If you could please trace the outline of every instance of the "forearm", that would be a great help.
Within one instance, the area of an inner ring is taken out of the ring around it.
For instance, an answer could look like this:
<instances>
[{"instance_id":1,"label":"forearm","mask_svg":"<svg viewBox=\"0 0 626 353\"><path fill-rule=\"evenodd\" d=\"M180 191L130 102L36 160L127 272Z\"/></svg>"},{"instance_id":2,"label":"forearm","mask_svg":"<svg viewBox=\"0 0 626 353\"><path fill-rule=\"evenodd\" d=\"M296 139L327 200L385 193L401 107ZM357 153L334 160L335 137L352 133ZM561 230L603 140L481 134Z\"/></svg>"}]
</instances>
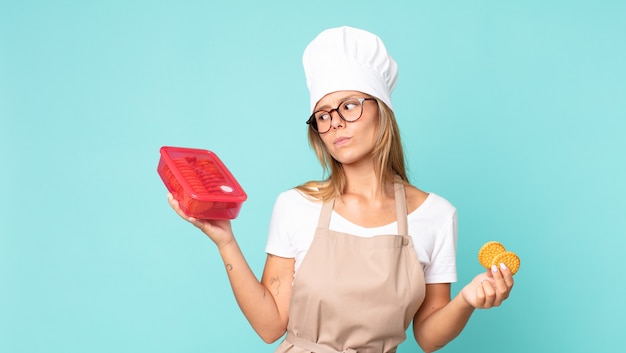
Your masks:
<instances>
[{"instance_id":1,"label":"forearm","mask_svg":"<svg viewBox=\"0 0 626 353\"><path fill-rule=\"evenodd\" d=\"M245 316L253 328L265 342L272 342L279 338L284 333L285 329L281 321L278 309L274 299L267 289L255 276L244 257L243 254L235 240L227 245L220 247L219 251L224 263L234 295L239 306Z\"/></svg>"},{"instance_id":2,"label":"forearm","mask_svg":"<svg viewBox=\"0 0 626 353\"><path fill-rule=\"evenodd\" d=\"M415 338L422 349L426 352L432 352L441 348L458 336L466 325L475 309L467 303L460 294L447 304L427 317L420 325L414 325L413 327Z\"/></svg>"}]
</instances>

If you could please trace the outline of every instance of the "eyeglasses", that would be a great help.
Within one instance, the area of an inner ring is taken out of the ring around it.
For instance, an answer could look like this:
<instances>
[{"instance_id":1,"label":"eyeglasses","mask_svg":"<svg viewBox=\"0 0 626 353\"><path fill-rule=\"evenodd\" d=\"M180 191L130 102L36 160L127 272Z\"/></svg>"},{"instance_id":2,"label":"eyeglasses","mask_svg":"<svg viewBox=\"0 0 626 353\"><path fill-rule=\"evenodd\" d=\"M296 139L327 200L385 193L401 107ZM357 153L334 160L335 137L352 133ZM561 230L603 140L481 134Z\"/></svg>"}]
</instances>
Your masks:
<instances>
[{"instance_id":1,"label":"eyeglasses","mask_svg":"<svg viewBox=\"0 0 626 353\"><path fill-rule=\"evenodd\" d=\"M323 134L327 132L331 129L332 121L332 112L336 111L341 119L347 122L353 122L357 120L361 117L363 110L363 102L369 100L376 100L373 98L347 98L340 103L338 107L330 110L319 110L314 112L306 122L312 129L320 134Z\"/></svg>"}]
</instances>

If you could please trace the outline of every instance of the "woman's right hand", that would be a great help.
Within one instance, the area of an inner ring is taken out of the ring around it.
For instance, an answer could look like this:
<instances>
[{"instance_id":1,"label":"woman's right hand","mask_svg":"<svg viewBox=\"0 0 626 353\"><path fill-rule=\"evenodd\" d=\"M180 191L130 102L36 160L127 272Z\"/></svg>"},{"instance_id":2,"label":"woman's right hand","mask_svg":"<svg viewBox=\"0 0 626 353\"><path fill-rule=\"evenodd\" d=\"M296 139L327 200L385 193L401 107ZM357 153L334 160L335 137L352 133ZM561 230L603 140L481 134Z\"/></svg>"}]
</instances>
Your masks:
<instances>
[{"instance_id":1,"label":"woman's right hand","mask_svg":"<svg viewBox=\"0 0 626 353\"><path fill-rule=\"evenodd\" d=\"M233 242L234 241L234 237L231 226L231 220L207 220L197 219L193 217L188 217L181 209L177 200L175 200L172 194L168 193L167 197L170 205L176 212L179 216L192 224L198 228L204 233L220 248Z\"/></svg>"}]
</instances>

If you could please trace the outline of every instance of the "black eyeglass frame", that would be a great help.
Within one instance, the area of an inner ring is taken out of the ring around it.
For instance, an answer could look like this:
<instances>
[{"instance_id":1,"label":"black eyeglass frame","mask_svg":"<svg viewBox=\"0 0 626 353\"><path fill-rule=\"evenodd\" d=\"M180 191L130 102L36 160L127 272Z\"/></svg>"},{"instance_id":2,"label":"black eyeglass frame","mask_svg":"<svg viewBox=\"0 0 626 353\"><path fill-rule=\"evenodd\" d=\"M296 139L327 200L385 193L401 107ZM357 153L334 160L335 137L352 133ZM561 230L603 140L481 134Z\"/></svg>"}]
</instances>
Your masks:
<instances>
[{"instance_id":1,"label":"black eyeglass frame","mask_svg":"<svg viewBox=\"0 0 626 353\"><path fill-rule=\"evenodd\" d=\"M350 97L341 101L337 107L330 110L318 110L312 113L312 114L306 122L306 124L316 132L321 135L326 133L332 129L332 112L336 111L341 119L346 122L354 122L360 119L362 115L363 111L363 102L370 100L376 101L376 98L358 98ZM339 109L344 102L355 99L360 103L361 107L361 111L360 116L353 120L348 120L340 113ZM331 120L331 124L329 126L328 130L323 132L319 132L317 128L317 122L314 115L322 111L326 111L329 115Z\"/></svg>"}]
</instances>

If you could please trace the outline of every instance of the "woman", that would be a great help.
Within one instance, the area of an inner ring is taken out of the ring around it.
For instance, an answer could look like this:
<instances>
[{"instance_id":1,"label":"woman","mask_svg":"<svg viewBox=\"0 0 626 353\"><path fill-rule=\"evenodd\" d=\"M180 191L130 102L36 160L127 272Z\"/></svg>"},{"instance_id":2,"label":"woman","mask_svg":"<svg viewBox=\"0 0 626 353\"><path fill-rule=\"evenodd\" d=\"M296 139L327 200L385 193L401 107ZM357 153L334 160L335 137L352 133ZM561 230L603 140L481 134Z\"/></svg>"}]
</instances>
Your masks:
<instances>
[{"instance_id":1,"label":"woman","mask_svg":"<svg viewBox=\"0 0 626 353\"><path fill-rule=\"evenodd\" d=\"M280 194L274 207L266 250L268 255L261 281L257 280L239 249L228 220L200 220L187 217L169 194L170 204L180 216L199 228L215 242L224 261L237 302L252 326L265 342L274 342L287 333L276 352L311 352L326 353L349 352L393 352L405 338L405 332L412 321L415 339L424 351L431 352L443 347L461 332L475 309L498 306L508 297L513 285L512 273L503 265L478 275L451 300L451 282L456 281L456 209L443 198L410 185L407 178L399 132L392 109L391 96L397 77L397 66L378 37L365 31L348 27L324 30L305 49L303 60L310 97L312 114L308 121L310 143L328 174L328 180L309 182Z\"/></svg>"}]
</instances>

